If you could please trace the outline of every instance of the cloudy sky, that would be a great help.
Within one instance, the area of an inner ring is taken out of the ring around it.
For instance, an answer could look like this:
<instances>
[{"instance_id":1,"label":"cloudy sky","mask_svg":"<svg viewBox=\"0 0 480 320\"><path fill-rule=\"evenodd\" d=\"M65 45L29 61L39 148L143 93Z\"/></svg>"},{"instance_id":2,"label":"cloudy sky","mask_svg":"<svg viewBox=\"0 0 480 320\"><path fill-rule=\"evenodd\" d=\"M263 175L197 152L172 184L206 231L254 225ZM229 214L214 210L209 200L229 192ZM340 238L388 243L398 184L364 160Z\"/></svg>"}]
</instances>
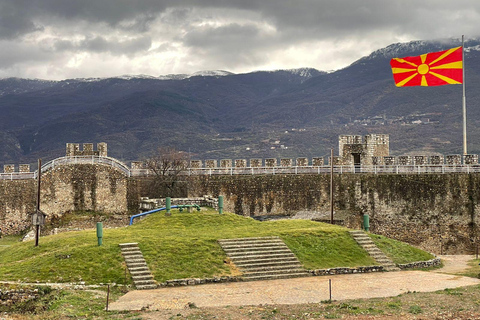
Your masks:
<instances>
[{"instance_id":1,"label":"cloudy sky","mask_svg":"<svg viewBox=\"0 0 480 320\"><path fill-rule=\"evenodd\" d=\"M155 76L177 73L191 73L202 70L226 70L237 73L254 71L306 67L313 67L320 70L334 70L344 67L375 50L393 43L421 39L460 38L463 33L468 38L478 37L480 32L480 0L400 0L139 0L0 0L0 77L14 77L54 79L115 76L129 74L145 74Z\"/></svg>"}]
</instances>

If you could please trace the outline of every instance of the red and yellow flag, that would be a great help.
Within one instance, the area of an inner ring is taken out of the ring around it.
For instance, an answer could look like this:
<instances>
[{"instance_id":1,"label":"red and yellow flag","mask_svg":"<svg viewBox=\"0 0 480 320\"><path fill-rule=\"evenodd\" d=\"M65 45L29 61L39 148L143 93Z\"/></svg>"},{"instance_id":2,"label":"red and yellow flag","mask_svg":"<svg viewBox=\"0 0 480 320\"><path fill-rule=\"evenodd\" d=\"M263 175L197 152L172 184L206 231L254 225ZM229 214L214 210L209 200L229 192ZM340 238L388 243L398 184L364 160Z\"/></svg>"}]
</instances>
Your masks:
<instances>
[{"instance_id":1,"label":"red and yellow flag","mask_svg":"<svg viewBox=\"0 0 480 320\"><path fill-rule=\"evenodd\" d=\"M452 84L463 84L463 73L462 46L439 52L428 53L413 57L393 58L390 62L395 83L397 87L410 86L436 86Z\"/></svg>"}]
</instances>

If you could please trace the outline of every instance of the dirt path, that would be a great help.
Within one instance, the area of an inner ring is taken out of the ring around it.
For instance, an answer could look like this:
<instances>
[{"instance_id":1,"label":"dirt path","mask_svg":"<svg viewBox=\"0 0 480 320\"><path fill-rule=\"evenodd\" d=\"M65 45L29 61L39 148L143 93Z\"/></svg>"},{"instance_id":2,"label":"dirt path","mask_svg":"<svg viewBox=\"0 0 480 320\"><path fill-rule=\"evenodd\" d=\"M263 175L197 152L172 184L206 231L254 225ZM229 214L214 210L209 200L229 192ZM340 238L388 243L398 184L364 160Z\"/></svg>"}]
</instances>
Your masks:
<instances>
[{"instance_id":1,"label":"dirt path","mask_svg":"<svg viewBox=\"0 0 480 320\"><path fill-rule=\"evenodd\" d=\"M468 262L476 258L472 255L441 255L437 257L440 257L445 267L435 270L432 272L451 274L457 274L463 272L469 268Z\"/></svg>"},{"instance_id":2,"label":"dirt path","mask_svg":"<svg viewBox=\"0 0 480 320\"><path fill-rule=\"evenodd\" d=\"M451 288L480 284L480 280L472 278L434 272L414 271L401 271L395 272L339 275L328 277L312 277L276 280L217 284L168 288L153 290L131 291L112 304L109 310L175 310L184 309L190 305L194 305L198 307L211 307L256 305L318 303L329 299L329 279L332 279L332 300L339 300L396 296L409 291L428 292Z\"/></svg>"}]
</instances>

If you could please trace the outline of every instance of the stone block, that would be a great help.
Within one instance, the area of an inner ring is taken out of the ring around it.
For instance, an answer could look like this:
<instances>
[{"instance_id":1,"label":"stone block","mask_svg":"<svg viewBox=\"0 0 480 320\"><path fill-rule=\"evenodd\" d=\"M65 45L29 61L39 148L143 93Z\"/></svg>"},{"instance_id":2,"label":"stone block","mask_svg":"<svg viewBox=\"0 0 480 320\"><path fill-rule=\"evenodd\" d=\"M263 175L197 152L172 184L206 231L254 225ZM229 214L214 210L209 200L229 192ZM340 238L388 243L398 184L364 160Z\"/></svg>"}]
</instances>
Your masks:
<instances>
[{"instance_id":1,"label":"stone block","mask_svg":"<svg viewBox=\"0 0 480 320\"><path fill-rule=\"evenodd\" d=\"M83 151L84 155L93 155L93 143L83 143Z\"/></svg>"},{"instance_id":2,"label":"stone block","mask_svg":"<svg viewBox=\"0 0 480 320\"><path fill-rule=\"evenodd\" d=\"M131 164L131 169L135 170L136 169L144 169L145 165L144 162L140 161L132 161Z\"/></svg>"},{"instance_id":3,"label":"stone block","mask_svg":"<svg viewBox=\"0 0 480 320\"><path fill-rule=\"evenodd\" d=\"M262 167L262 159L250 159L250 167Z\"/></svg>"},{"instance_id":4,"label":"stone block","mask_svg":"<svg viewBox=\"0 0 480 320\"><path fill-rule=\"evenodd\" d=\"M462 156L458 154L453 154L455 155L447 155L445 161L447 165L461 165L462 157Z\"/></svg>"},{"instance_id":5,"label":"stone block","mask_svg":"<svg viewBox=\"0 0 480 320\"><path fill-rule=\"evenodd\" d=\"M265 159L265 166L268 167L276 167L277 165L277 159L275 158L267 158L269 159Z\"/></svg>"},{"instance_id":6,"label":"stone block","mask_svg":"<svg viewBox=\"0 0 480 320\"><path fill-rule=\"evenodd\" d=\"M444 163L444 157L439 155L433 155L435 156L430 156L430 164L435 165L443 165Z\"/></svg>"},{"instance_id":7,"label":"stone block","mask_svg":"<svg viewBox=\"0 0 480 320\"><path fill-rule=\"evenodd\" d=\"M323 166L324 164L324 158L322 157L315 157L313 158L312 159L312 166Z\"/></svg>"},{"instance_id":8,"label":"stone block","mask_svg":"<svg viewBox=\"0 0 480 320\"><path fill-rule=\"evenodd\" d=\"M30 165L28 164L20 164L19 167L19 172L22 173L26 173L30 172Z\"/></svg>"},{"instance_id":9,"label":"stone block","mask_svg":"<svg viewBox=\"0 0 480 320\"><path fill-rule=\"evenodd\" d=\"M247 160L245 159L236 159L235 162L235 167L238 168L245 168L247 165Z\"/></svg>"},{"instance_id":10,"label":"stone block","mask_svg":"<svg viewBox=\"0 0 480 320\"><path fill-rule=\"evenodd\" d=\"M80 145L76 143L67 143L66 146L66 156L77 156L80 151Z\"/></svg>"},{"instance_id":11,"label":"stone block","mask_svg":"<svg viewBox=\"0 0 480 320\"><path fill-rule=\"evenodd\" d=\"M299 166L303 167L308 166L308 158L302 157L300 158L296 158L296 165Z\"/></svg>"},{"instance_id":12,"label":"stone block","mask_svg":"<svg viewBox=\"0 0 480 320\"><path fill-rule=\"evenodd\" d=\"M221 159L220 162L220 167L223 168L231 168L232 166L232 160L230 159Z\"/></svg>"},{"instance_id":13,"label":"stone block","mask_svg":"<svg viewBox=\"0 0 480 320\"><path fill-rule=\"evenodd\" d=\"M383 165L382 160L383 160L382 157L374 156L372 158L372 165Z\"/></svg>"},{"instance_id":14,"label":"stone block","mask_svg":"<svg viewBox=\"0 0 480 320\"><path fill-rule=\"evenodd\" d=\"M202 168L202 166L203 164L201 160L191 160L190 163L190 168Z\"/></svg>"},{"instance_id":15,"label":"stone block","mask_svg":"<svg viewBox=\"0 0 480 320\"><path fill-rule=\"evenodd\" d=\"M333 159L333 165L339 166L337 165L342 165L342 159L338 156L334 156ZM329 164L331 164L331 157L328 157Z\"/></svg>"},{"instance_id":16,"label":"stone block","mask_svg":"<svg viewBox=\"0 0 480 320\"><path fill-rule=\"evenodd\" d=\"M384 164L387 165L395 165L395 157L393 156L384 156L383 159Z\"/></svg>"},{"instance_id":17,"label":"stone block","mask_svg":"<svg viewBox=\"0 0 480 320\"><path fill-rule=\"evenodd\" d=\"M412 165L412 157L410 156L399 156L398 159L398 164L401 165Z\"/></svg>"},{"instance_id":18,"label":"stone block","mask_svg":"<svg viewBox=\"0 0 480 320\"><path fill-rule=\"evenodd\" d=\"M208 168L217 168L217 160L211 159L210 160L206 160L205 163L205 167Z\"/></svg>"},{"instance_id":19,"label":"stone block","mask_svg":"<svg viewBox=\"0 0 480 320\"><path fill-rule=\"evenodd\" d=\"M101 157L106 157L108 156L108 152L107 143L103 142L99 142L101 143L97 143L97 147L98 155Z\"/></svg>"},{"instance_id":20,"label":"stone block","mask_svg":"<svg viewBox=\"0 0 480 320\"><path fill-rule=\"evenodd\" d=\"M424 155L417 155L413 156L413 164L416 165L427 165L428 163L428 156Z\"/></svg>"},{"instance_id":21,"label":"stone block","mask_svg":"<svg viewBox=\"0 0 480 320\"><path fill-rule=\"evenodd\" d=\"M15 165L13 164L7 164L5 165L4 166L4 173L14 173L15 171Z\"/></svg>"},{"instance_id":22,"label":"stone block","mask_svg":"<svg viewBox=\"0 0 480 320\"><path fill-rule=\"evenodd\" d=\"M467 165L471 165L478 164L478 155L476 154L468 154L463 156L463 163Z\"/></svg>"},{"instance_id":23,"label":"stone block","mask_svg":"<svg viewBox=\"0 0 480 320\"><path fill-rule=\"evenodd\" d=\"M284 158L280 159L280 165L283 167L289 167L293 166L293 162L292 159L291 159Z\"/></svg>"}]
</instances>

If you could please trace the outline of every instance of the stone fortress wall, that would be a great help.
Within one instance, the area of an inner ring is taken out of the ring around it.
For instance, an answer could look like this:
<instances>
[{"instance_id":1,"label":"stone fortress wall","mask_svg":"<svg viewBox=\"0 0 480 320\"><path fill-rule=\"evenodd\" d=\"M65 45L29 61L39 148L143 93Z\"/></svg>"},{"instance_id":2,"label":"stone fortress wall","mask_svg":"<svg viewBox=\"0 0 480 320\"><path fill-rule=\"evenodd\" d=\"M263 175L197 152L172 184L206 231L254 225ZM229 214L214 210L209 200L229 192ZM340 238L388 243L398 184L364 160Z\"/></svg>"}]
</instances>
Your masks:
<instances>
[{"instance_id":1,"label":"stone fortress wall","mask_svg":"<svg viewBox=\"0 0 480 320\"><path fill-rule=\"evenodd\" d=\"M41 200L40 209L47 214L47 221L60 217L63 213L71 211L96 211L111 214L119 213L124 214L128 211L127 199L128 177L125 172L112 166L99 163L73 163L62 165L52 166L42 174L41 185ZM6 165L4 169L5 173L3 179L0 179L0 226L2 233L7 234L17 233L29 228L31 224L30 217L35 210L37 189L36 172L30 172L30 165L20 165L17 174L14 179L15 165ZM77 144L67 144L67 156L98 156L107 157L107 143L99 143L95 151L92 144L84 144L82 151Z\"/></svg>"},{"instance_id":2,"label":"stone fortress wall","mask_svg":"<svg viewBox=\"0 0 480 320\"><path fill-rule=\"evenodd\" d=\"M371 218L371 231L414 244L436 253L468 252L477 241L480 234L478 228L480 221L480 173L389 174L334 174L335 218L343 220L346 226L359 228L362 214L369 214ZM329 212L329 197L330 191L328 174L289 174L237 176L226 173L218 176L200 175L188 177L188 197L211 196L215 198L222 194L225 198L225 210L248 216L294 216L298 214L322 215ZM126 215L139 213L140 198L147 195L148 177L136 176L101 162L73 162L51 167L42 174L41 209L49 215L47 220L69 211L100 211L106 213ZM0 174L0 227L5 234L21 232L31 227L30 216L35 209L36 180L28 165L5 165L6 173ZM385 165L407 165L412 162L419 166L427 163L434 165L448 164L474 167L478 162L478 155L456 155L443 157L409 156L391 157L388 152L388 135L371 135L363 138L359 136L341 136L339 142L340 156L333 159L337 164L352 166L359 157L361 166L376 165L374 159L381 159ZM192 160L189 166L225 167L243 167L249 165L253 167L296 166L325 166L324 158L318 157L310 160L306 158L288 159L251 159L248 164L246 160ZM76 159L107 158L107 144L97 144L97 151L92 144L67 144L67 158ZM142 163L133 162L131 172L144 170Z\"/></svg>"}]
</instances>

